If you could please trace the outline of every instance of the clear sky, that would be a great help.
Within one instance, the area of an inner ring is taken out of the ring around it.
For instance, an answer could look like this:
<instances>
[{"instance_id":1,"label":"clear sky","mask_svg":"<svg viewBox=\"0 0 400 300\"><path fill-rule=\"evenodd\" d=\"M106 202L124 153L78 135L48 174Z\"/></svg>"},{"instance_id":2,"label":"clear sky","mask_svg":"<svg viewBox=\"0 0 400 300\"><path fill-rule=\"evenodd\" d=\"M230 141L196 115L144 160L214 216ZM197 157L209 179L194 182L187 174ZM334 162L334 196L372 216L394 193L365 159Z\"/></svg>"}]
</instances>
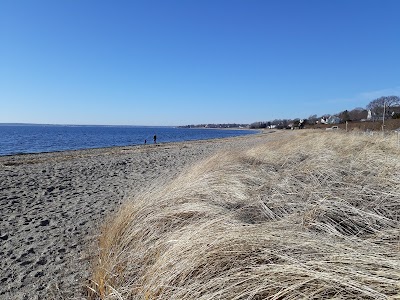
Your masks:
<instances>
[{"instance_id":1,"label":"clear sky","mask_svg":"<svg viewBox=\"0 0 400 300\"><path fill-rule=\"evenodd\" d=\"M0 0L0 122L80 124L180 125L206 123L248 123L283 118L304 118L314 114L334 113L367 105L369 101L384 95L400 95L400 1L378 0L294 0L256 1L246 0L150 1L48 0Z\"/></svg>"}]
</instances>

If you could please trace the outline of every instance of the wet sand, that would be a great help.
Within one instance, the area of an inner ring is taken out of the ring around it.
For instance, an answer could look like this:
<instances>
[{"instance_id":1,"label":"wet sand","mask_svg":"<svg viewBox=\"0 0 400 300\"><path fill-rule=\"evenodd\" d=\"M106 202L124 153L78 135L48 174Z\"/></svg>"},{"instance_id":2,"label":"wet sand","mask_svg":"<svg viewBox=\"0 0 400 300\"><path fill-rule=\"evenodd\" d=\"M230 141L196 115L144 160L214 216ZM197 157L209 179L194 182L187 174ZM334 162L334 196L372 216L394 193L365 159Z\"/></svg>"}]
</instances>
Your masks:
<instances>
[{"instance_id":1,"label":"wet sand","mask_svg":"<svg viewBox=\"0 0 400 300\"><path fill-rule=\"evenodd\" d=\"M89 263L90 247L96 239L102 221L128 197L132 198L136 194L167 182L189 165L220 150L245 147L278 137L281 133L261 134L224 139L123 147L22 155L0 157L0 265L1 269L0 282L0 299L84 299L84 287L89 274Z\"/></svg>"}]
</instances>

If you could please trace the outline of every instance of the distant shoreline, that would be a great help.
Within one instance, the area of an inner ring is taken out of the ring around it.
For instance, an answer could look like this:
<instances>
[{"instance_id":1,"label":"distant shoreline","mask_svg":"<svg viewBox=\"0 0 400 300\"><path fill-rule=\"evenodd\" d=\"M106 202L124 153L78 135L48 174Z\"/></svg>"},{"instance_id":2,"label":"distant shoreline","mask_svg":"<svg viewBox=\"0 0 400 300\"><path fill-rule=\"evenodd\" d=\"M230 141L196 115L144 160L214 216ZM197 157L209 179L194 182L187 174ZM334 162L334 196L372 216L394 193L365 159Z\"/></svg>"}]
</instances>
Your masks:
<instances>
[{"instance_id":1,"label":"distant shoreline","mask_svg":"<svg viewBox=\"0 0 400 300\"><path fill-rule=\"evenodd\" d=\"M219 130L237 130L256 131L260 131L263 129L247 128L240 128L236 127L228 128L222 128L204 127L177 127L175 128L188 129L202 129Z\"/></svg>"}]
</instances>

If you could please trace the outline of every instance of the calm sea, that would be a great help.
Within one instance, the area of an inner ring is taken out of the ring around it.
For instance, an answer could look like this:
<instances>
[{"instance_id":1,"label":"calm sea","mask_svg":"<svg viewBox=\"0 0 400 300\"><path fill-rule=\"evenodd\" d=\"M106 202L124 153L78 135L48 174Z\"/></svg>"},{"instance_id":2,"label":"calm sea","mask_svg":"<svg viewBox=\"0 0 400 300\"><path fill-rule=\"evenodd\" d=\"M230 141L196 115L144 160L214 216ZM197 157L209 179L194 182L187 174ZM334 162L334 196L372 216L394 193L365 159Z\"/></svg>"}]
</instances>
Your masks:
<instances>
[{"instance_id":1,"label":"calm sea","mask_svg":"<svg viewBox=\"0 0 400 300\"><path fill-rule=\"evenodd\" d=\"M123 146L144 144L145 138L148 143L153 143L153 136L157 134L157 143L197 140L221 138L252 134L256 131L244 130L226 130L204 129L193 129L166 127L147 127L125 126L75 126L41 125L6 125L4 124L0 126L0 155L9 155L25 153L35 153L94 148L117 146Z\"/></svg>"}]
</instances>

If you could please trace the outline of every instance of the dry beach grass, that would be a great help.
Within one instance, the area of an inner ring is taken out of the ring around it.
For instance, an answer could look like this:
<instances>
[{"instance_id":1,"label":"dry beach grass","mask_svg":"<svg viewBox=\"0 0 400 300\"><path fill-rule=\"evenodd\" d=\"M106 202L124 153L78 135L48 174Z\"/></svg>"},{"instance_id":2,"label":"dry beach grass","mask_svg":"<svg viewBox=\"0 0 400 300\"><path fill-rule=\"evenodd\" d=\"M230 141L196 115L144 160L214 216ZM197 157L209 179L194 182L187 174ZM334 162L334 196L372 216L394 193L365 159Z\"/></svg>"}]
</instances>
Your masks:
<instances>
[{"instance_id":1,"label":"dry beach grass","mask_svg":"<svg viewBox=\"0 0 400 300\"><path fill-rule=\"evenodd\" d=\"M93 260L92 278L88 290L90 299L400 299L400 159L395 137L369 136L328 132L300 132L295 135L240 150L225 150L189 168L174 180L149 192L142 192L124 204L118 212L109 217L103 228Z\"/></svg>"}]
</instances>

